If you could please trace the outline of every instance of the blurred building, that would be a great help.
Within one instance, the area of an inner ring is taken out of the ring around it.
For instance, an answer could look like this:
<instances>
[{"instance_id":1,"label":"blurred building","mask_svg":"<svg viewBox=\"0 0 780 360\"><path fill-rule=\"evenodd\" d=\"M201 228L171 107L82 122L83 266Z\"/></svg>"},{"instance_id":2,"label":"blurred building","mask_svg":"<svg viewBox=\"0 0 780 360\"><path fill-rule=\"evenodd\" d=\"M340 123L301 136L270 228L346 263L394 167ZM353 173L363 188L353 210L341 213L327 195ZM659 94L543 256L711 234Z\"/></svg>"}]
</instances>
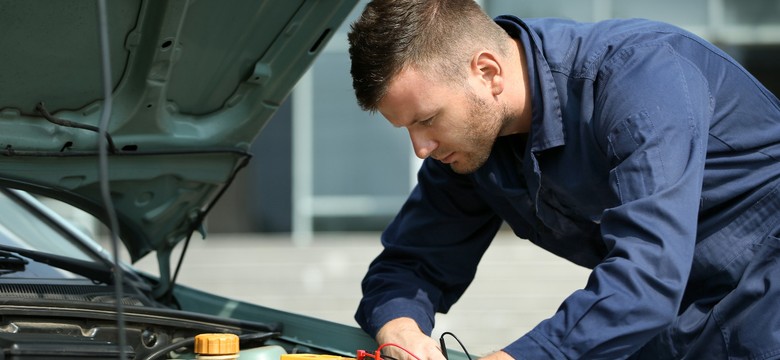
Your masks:
<instances>
[{"instance_id":1,"label":"blurred building","mask_svg":"<svg viewBox=\"0 0 780 360\"><path fill-rule=\"evenodd\" d=\"M400 207L413 184L419 160L414 157L406 132L392 127L380 115L364 113L357 107L352 90L346 36L350 23L361 13L366 1L359 4L284 105L253 145L254 158L209 216L209 231L214 232L292 232L305 239L311 231L381 230ZM639 17L669 22L687 29L713 42L738 60L776 95L780 92L780 0L483 0L479 1L490 15L513 14L522 18L537 17L562 17L582 21L596 21L611 18Z\"/></svg>"}]
</instances>

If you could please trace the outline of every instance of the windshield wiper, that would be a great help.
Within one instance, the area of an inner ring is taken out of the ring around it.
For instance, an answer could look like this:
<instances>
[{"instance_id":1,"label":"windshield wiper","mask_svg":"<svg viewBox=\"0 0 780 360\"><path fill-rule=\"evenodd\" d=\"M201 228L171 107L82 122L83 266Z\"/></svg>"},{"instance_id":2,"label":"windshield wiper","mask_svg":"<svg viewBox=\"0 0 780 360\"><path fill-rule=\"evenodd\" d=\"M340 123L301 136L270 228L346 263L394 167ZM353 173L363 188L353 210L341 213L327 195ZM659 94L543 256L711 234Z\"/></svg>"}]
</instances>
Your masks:
<instances>
[{"instance_id":1,"label":"windshield wiper","mask_svg":"<svg viewBox=\"0 0 780 360\"><path fill-rule=\"evenodd\" d=\"M28 261L19 256L9 252L4 251L0 251L0 275L8 274L24 270L26 265Z\"/></svg>"},{"instance_id":2,"label":"windshield wiper","mask_svg":"<svg viewBox=\"0 0 780 360\"><path fill-rule=\"evenodd\" d=\"M86 277L94 281L110 284L113 284L113 273L112 269L104 264L67 257L38 251L24 249L0 244L0 251L11 252L33 260L37 262L42 263Z\"/></svg>"}]
</instances>

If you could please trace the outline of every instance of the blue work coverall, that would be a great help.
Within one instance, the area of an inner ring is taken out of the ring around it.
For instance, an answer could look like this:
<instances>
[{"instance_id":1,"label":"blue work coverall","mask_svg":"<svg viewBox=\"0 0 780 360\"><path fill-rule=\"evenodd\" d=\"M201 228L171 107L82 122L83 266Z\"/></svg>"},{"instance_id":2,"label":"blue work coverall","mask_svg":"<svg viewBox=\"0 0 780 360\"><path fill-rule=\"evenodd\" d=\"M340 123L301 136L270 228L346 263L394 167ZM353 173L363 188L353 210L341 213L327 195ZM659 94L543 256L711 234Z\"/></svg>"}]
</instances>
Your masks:
<instances>
[{"instance_id":1,"label":"blue work coverall","mask_svg":"<svg viewBox=\"0 0 780 360\"><path fill-rule=\"evenodd\" d=\"M390 319L410 316L430 335L436 312L447 312L472 282L479 260L504 221L518 236L575 263L593 269L586 285L566 298L557 312L503 350L518 359L638 358L663 359L780 358L780 239L776 238L780 225L780 101L730 57L701 38L670 25L646 20L610 20L593 24L554 19L525 20L505 15L495 19L512 37L519 39L527 57L534 112L530 134L499 137L487 162L473 174L460 175L436 160L426 158L418 174L419 181L401 211L381 236L385 250L373 261L362 284L364 294L355 319L372 336Z\"/></svg>"}]
</instances>

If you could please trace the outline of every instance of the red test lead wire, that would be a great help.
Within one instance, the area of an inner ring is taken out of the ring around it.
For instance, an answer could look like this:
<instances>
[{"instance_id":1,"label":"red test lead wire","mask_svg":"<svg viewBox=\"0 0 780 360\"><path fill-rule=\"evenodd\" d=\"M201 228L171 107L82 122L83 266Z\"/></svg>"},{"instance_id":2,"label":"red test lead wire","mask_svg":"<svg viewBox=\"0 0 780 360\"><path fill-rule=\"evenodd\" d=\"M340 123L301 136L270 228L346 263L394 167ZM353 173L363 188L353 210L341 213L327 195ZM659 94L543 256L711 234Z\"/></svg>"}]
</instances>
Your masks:
<instances>
[{"instance_id":1,"label":"red test lead wire","mask_svg":"<svg viewBox=\"0 0 780 360\"><path fill-rule=\"evenodd\" d=\"M416 360L420 360L420 358L408 350L401 346L396 344L390 343L386 343L379 346L373 354L368 352L364 350L356 350L356 360L365 360L368 358L375 360L383 360L381 356L381 350L386 347L392 346L400 349L405 352L411 356Z\"/></svg>"}]
</instances>

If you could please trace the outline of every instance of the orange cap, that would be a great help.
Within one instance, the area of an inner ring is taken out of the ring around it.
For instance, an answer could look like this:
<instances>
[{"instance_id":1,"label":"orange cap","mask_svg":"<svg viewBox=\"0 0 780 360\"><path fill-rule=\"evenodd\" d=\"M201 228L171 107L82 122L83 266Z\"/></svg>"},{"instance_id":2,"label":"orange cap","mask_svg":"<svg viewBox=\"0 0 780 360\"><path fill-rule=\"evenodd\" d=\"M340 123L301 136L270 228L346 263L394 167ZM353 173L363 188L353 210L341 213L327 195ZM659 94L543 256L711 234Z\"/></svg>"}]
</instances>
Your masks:
<instances>
[{"instance_id":1,"label":"orange cap","mask_svg":"<svg viewBox=\"0 0 780 360\"><path fill-rule=\"evenodd\" d=\"M239 353L239 340L237 335L233 334L209 333L203 333L205 334L200 334L195 337L194 350L196 354L211 355L227 355Z\"/></svg>"}]
</instances>

